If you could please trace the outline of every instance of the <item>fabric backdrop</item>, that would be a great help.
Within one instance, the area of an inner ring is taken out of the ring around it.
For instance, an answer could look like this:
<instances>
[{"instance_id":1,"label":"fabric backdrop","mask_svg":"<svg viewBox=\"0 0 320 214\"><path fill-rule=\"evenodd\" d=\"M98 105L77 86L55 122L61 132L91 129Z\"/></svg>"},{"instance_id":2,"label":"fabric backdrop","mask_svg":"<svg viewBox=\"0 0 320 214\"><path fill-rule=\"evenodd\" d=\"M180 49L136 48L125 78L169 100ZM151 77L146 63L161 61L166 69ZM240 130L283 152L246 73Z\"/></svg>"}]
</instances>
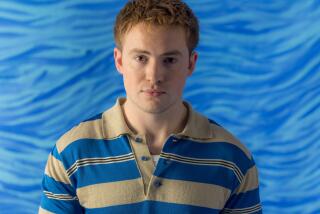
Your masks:
<instances>
[{"instance_id":1,"label":"fabric backdrop","mask_svg":"<svg viewBox=\"0 0 320 214\"><path fill-rule=\"evenodd\" d=\"M236 0L232 1L210 0L187 0L201 21L201 41L197 49L200 56L195 73L187 82L184 98L193 104L195 109L207 115L231 131L252 151L259 170L262 202L264 213L305 213L320 213L320 71L320 0ZM42 177L47 157L56 140L65 132L76 124L112 106L118 96L124 96L121 76L117 73L113 63L113 44L112 28L116 13L127 2L123 0L0 0L0 213L36 213L40 199Z\"/></svg>"}]
</instances>

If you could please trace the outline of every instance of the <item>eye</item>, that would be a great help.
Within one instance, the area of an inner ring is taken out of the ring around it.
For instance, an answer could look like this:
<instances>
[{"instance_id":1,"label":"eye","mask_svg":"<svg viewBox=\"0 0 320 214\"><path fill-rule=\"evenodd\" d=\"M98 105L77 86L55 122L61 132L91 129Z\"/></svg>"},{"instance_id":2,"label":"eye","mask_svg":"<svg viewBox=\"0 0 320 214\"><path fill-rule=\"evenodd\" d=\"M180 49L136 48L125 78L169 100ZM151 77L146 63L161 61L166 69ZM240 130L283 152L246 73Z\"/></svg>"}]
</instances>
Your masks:
<instances>
[{"instance_id":1,"label":"eye","mask_svg":"<svg viewBox=\"0 0 320 214\"><path fill-rule=\"evenodd\" d=\"M146 63L148 59L147 58L145 55L137 55L139 56L135 56L135 60L140 63Z\"/></svg>"},{"instance_id":2,"label":"eye","mask_svg":"<svg viewBox=\"0 0 320 214\"><path fill-rule=\"evenodd\" d=\"M177 59L173 57L167 57L164 59L164 63L167 64L173 64L177 62Z\"/></svg>"}]
</instances>

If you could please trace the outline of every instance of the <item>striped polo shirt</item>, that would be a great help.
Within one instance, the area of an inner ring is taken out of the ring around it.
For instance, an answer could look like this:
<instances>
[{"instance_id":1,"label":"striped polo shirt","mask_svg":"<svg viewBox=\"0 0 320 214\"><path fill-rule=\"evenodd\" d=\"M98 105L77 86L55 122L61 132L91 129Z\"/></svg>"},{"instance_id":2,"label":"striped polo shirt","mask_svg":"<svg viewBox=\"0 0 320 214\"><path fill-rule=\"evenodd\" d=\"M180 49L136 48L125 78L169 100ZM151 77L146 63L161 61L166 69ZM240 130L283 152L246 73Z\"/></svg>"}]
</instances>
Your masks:
<instances>
[{"instance_id":1,"label":"striped polo shirt","mask_svg":"<svg viewBox=\"0 0 320 214\"><path fill-rule=\"evenodd\" d=\"M185 103L188 109L188 119L183 132L170 135L165 142L156 165L148 148L145 136L135 133L128 128L122 110L121 105L125 102L125 98L120 98L114 106L103 113L74 127L60 138L49 155L42 184L43 192L39 213L150 213L154 214L167 213L262 213L260 203L257 170L251 154L237 139L219 125L193 110L189 104Z\"/></svg>"}]
</instances>

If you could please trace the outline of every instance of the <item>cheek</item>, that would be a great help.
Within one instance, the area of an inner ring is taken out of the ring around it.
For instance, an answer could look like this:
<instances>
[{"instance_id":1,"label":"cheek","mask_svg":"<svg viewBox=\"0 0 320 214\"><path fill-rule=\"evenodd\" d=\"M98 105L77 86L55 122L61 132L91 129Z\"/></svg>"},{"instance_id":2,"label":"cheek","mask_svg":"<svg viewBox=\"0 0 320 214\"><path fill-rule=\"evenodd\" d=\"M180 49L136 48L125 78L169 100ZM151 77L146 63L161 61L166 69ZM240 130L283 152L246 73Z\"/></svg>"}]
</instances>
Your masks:
<instances>
[{"instance_id":1,"label":"cheek","mask_svg":"<svg viewBox=\"0 0 320 214\"><path fill-rule=\"evenodd\" d=\"M173 89L178 91L182 91L182 90L184 87L186 81L186 77L181 75L182 76L176 76L175 78L171 79L171 84Z\"/></svg>"},{"instance_id":2,"label":"cheek","mask_svg":"<svg viewBox=\"0 0 320 214\"><path fill-rule=\"evenodd\" d=\"M126 71L126 72L123 76L125 86L128 90L130 88L135 88L139 86L139 83L143 80L141 80L142 78L140 74L139 76L139 73L131 71Z\"/></svg>"}]
</instances>

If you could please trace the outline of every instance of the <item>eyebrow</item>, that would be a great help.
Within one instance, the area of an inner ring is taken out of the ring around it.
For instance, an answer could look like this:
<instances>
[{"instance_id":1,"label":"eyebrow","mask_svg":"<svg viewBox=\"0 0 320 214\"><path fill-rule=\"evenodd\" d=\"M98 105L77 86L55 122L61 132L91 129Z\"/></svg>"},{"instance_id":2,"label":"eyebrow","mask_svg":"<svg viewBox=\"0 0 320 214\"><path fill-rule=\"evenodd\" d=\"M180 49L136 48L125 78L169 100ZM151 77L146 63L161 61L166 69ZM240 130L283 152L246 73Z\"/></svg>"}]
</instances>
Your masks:
<instances>
[{"instance_id":1,"label":"eyebrow","mask_svg":"<svg viewBox=\"0 0 320 214\"><path fill-rule=\"evenodd\" d=\"M151 55L151 53L145 50L135 48L133 49L128 53L132 54L135 53L139 53L149 55ZM162 54L160 55L162 56L166 56L177 55L181 55L183 54L179 51L177 50L173 50L171 51L166 52Z\"/></svg>"}]
</instances>

